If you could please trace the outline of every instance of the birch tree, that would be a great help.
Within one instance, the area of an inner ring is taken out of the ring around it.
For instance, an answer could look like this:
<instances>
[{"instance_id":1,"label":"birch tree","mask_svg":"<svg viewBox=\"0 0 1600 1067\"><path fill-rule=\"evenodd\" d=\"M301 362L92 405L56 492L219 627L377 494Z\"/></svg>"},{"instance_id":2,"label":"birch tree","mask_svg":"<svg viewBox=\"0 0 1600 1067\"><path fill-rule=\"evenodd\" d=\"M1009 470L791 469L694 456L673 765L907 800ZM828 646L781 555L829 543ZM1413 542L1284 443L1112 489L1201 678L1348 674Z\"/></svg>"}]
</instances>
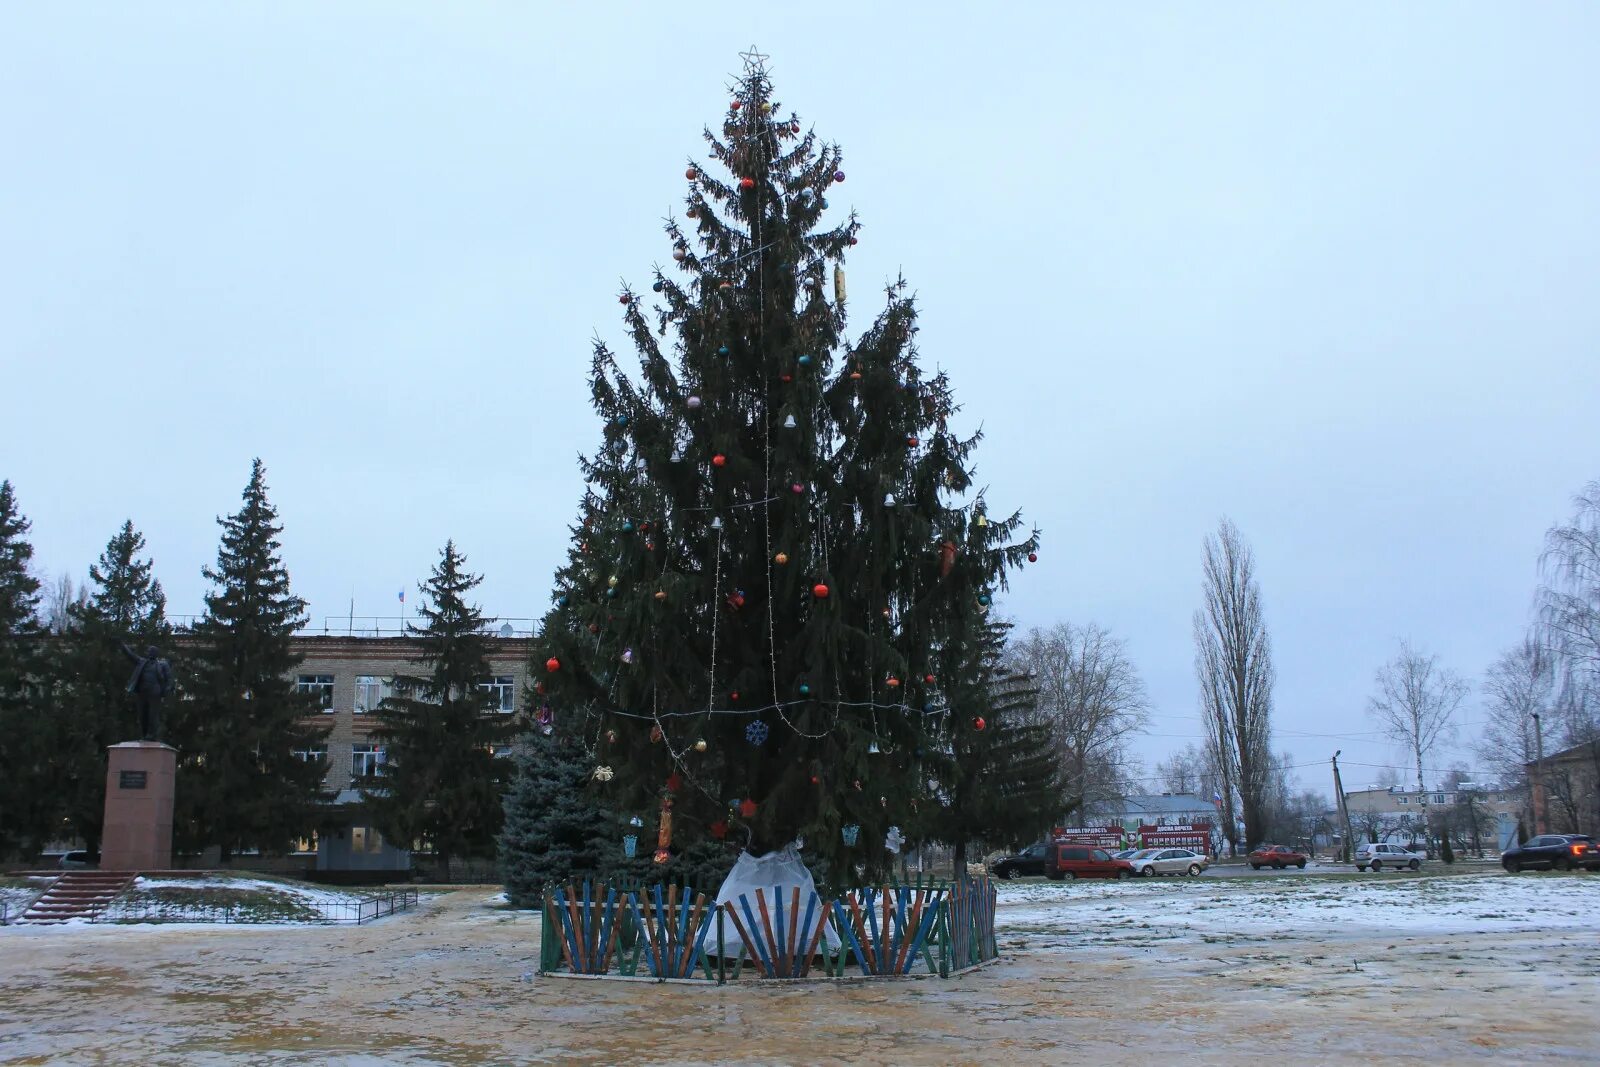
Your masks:
<instances>
[{"instance_id":1,"label":"birch tree","mask_svg":"<svg viewBox=\"0 0 1600 1067\"><path fill-rule=\"evenodd\" d=\"M1437 656L1424 654L1402 639L1397 656L1377 671L1375 678L1378 693L1369 700L1369 713L1389 738L1405 747L1414 760L1417 790L1424 793L1424 762L1427 754L1454 732L1451 719L1467 694L1468 686L1453 672L1440 666Z\"/></svg>"}]
</instances>

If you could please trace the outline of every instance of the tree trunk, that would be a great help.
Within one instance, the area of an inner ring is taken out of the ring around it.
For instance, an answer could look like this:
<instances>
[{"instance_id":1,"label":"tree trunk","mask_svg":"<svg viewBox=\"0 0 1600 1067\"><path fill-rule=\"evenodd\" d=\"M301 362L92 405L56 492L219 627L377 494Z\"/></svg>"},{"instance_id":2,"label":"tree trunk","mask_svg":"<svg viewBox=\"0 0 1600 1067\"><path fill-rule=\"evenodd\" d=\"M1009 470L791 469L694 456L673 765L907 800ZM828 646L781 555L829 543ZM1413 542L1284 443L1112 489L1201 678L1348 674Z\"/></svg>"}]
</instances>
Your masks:
<instances>
[{"instance_id":1,"label":"tree trunk","mask_svg":"<svg viewBox=\"0 0 1600 1067\"><path fill-rule=\"evenodd\" d=\"M967 871L967 841L959 840L954 844L952 858L953 876L958 878L966 876Z\"/></svg>"}]
</instances>

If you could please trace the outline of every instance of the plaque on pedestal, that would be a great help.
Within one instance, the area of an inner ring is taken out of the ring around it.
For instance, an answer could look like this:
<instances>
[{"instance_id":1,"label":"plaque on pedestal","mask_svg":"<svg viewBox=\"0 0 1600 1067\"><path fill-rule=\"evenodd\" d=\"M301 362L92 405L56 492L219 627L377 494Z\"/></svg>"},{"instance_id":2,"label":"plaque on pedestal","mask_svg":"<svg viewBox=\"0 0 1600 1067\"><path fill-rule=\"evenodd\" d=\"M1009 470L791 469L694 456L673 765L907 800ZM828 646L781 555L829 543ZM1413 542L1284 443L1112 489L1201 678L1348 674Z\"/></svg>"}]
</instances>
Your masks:
<instances>
[{"instance_id":1,"label":"plaque on pedestal","mask_svg":"<svg viewBox=\"0 0 1600 1067\"><path fill-rule=\"evenodd\" d=\"M172 862L172 824L177 749L158 741L137 741L110 745L100 868L104 870L134 871L171 869Z\"/></svg>"}]
</instances>

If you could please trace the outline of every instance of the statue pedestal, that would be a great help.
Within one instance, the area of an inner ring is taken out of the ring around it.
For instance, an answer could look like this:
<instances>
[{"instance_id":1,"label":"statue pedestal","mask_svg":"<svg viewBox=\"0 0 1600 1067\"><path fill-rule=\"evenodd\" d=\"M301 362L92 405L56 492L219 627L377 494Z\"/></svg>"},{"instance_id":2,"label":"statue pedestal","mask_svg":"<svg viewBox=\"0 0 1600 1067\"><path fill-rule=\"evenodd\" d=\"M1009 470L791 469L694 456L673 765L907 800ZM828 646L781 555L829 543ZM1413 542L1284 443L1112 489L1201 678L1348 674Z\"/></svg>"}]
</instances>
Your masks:
<instances>
[{"instance_id":1,"label":"statue pedestal","mask_svg":"<svg viewBox=\"0 0 1600 1067\"><path fill-rule=\"evenodd\" d=\"M109 746L109 755L100 870L130 871L171 869L172 862L172 829L177 749L156 741L134 741Z\"/></svg>"}]
</instances>

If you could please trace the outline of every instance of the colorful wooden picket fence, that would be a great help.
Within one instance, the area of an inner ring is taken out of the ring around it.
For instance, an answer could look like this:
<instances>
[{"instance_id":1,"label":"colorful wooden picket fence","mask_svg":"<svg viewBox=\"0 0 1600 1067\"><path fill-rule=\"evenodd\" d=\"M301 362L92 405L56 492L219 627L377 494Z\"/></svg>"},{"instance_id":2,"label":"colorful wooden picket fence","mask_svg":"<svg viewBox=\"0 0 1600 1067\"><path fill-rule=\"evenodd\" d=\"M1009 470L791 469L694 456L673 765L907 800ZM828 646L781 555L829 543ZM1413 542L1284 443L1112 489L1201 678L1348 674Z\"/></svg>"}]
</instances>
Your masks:
<instances>
[{"instance_id":1,"label":"colorful wooden picket fence","mask_svg":"<svg viewBox=\"0 0 1600 1067\"><path fill-rule=\"evenodd\" d=\"M805 979L820 965L823 977L891 977L922 973L946 976L996 958L994 884L986 878L967 877L948 882L929 880L847 890L830 901L811 891L803 901L798 887L743 895L718 907L703 894L681 885L568 885L547 893L542 919L540 972L724 982L741 978L746 962L760 979ZM830 948L825 939L829 924L837 935L837 947ZM731 958L720 946L738 944Z\"/></svg>"}]
</instances>

